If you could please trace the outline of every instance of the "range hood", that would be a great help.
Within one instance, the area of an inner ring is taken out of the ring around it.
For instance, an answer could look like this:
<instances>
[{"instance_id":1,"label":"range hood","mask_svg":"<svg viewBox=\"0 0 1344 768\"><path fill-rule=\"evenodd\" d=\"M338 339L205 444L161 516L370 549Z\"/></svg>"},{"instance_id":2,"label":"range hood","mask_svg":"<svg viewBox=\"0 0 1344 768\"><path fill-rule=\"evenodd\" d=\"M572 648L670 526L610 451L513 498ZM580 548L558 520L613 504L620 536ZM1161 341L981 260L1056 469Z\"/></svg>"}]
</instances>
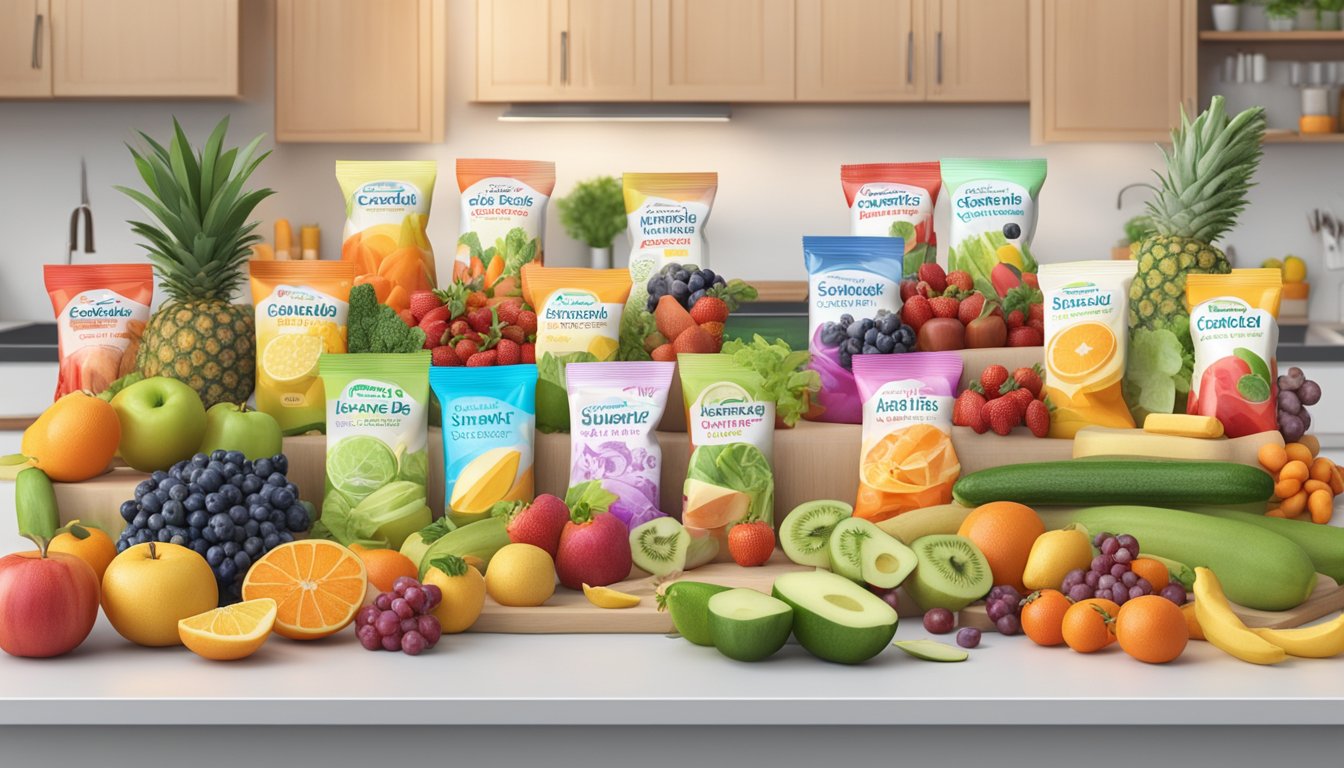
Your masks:
<instances>
[{"instance_id":1,"label":"range hood","mask_svg":"<svg viewBox=\"0 0 1344 768\"><path fill-rule=\"evenodd\" d=\"M511 105L497 118L503 122L728 122L731 118L731 107L725 104L679 103L528 103Z\"/></svg>"}]
</instances>

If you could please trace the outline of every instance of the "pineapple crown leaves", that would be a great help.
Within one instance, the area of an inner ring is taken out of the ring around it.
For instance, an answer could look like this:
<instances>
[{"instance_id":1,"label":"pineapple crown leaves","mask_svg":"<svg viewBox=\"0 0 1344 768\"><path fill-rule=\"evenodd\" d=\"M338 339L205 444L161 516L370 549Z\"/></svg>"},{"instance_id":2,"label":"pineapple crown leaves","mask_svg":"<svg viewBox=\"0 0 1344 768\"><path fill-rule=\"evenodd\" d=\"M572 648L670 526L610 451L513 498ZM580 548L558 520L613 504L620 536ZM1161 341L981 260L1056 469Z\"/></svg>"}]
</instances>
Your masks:
<instances>
[{"instance_id":1,"label":"pineapple crown leaves","mask_svg":"<svg viewBox=\"0 0 1344 768\"><path fill-rule=\"evenodd\" d=\"M1161 185L1147 207L1151 228L1159 235L1178 236L1212 244L1230 228L1247 205L1246 196L1261 156L1266 123L1262 106L1248 109L1228 119L1223 96L1214 96L1208 109L1191 121L1182 107L1180 125L1172 131L1172 149L1162 151L1167 166L1166 173L1155 172Z\"/></svg>"},{"instance_id":2,"label":"pineapple crown leaves","mask_svg":"<svg viewBox=\"0 0 1344 768\"><path fill-rule=\"evenodd\" d=\"M203 148L194 152L178 120L173 119L173 136L167 148L143 132L139 133L147 148L142 150L127 145L149 194L126 187L116 186L157 220L157 225L139 221L130 222L133 231L147 241L144 246L170 298L181 301L196 299L229 299L243 276L241 268L250 253L250 246L262 239L254 231L258 223L246 221L258 204L274 192L268 188L245 191L243 185L269 153L255 154L264 135L259 135L241 149L222 147L229 121L225 116L213 130Z\"/></svg>"}]
</instances>

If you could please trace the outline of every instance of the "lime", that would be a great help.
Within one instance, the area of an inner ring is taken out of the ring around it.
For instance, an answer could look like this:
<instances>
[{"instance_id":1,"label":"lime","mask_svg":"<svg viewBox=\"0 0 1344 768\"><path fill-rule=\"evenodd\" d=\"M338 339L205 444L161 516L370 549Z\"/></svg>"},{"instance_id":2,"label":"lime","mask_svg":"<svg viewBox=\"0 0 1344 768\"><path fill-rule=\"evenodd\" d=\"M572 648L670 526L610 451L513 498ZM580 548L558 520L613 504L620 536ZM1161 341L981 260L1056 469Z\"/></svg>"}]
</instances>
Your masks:
<instances>
[{"instance_id":1,"label":"lime","mask_svg":"<svg viewBox=\"0 0 1344 768\"><path fill-rule=\"evenodd\" d=\"M1238 393L1247 401L1253 403L1265 402L1270 396L1270 388L1265 380L1253 374L1246 374L1238 379L1237 386Z\"/></svg>"},{"instance_id":2,"label":"lime","mask_svg":"<svg viewBox=\"0 0 1344 768\"><path fill-rule=\"evenodd\" d=\"M367 435L356 435L337 442L329 449L326 464L327 476L332 487L359 500L395 479L397 472L397 463L395 455L381 440Z\"/></svg>"},{"instance_id":3,"label":"lime","mask_svg":"<svg viewBox=\"0 0 1344 768\"><path fill-rule=\"evenodd\" d=\"M742 387L730 382L718 382L706 388L701 395L701 401L707 404L742 403L749 400L750 396Z\"/></svg>"},{"instance_id":4,"label":"lime","mask_svg":"<svg viewBox=\"0 0 1344 768\"><path fill-rule=\"evenodd\" d=\"M279 382L294 381L315 374L319 357L325 349L323 338L315 335L289 333L277 336L266 346L262 354L261 365L263 372L274 380Z\"/></svg>"},{"instance_id":5,"label":"lime","mask_svg":"<svg viewBox=\"0 0 1344 768\"><path fill-rule=\"evenodd\" d=\"M1269 367L1263 358L1249 349L1242 347L1234 348L1234 355L1247 364L1252 374L1256 375L1268 384L1271 380Z\"/></svg>"}]
</instances>

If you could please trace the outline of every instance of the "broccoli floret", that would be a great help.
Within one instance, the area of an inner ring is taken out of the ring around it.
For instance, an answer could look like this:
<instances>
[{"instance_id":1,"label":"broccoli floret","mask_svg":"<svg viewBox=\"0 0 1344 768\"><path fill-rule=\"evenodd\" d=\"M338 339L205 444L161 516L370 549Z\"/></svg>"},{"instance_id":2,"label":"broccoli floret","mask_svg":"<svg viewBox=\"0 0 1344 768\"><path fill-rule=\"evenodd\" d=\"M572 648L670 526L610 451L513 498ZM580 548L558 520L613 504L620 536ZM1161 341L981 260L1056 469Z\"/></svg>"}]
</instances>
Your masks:
<instances>
[{"instance_id":1,"label":"broccoli floret","mask_svg":"<svg viewBox=\"0 0 1344 768\"><path fill-rule=\"evenodd\" d=\"M353 287L350 293L347 336L349 353L375 352L380 353L408 353L422 349L425 338L424 333L420 328L408 327L391 307L378 303L373 286L369 284L361 284Z\"/></svg>"}]
</instances>

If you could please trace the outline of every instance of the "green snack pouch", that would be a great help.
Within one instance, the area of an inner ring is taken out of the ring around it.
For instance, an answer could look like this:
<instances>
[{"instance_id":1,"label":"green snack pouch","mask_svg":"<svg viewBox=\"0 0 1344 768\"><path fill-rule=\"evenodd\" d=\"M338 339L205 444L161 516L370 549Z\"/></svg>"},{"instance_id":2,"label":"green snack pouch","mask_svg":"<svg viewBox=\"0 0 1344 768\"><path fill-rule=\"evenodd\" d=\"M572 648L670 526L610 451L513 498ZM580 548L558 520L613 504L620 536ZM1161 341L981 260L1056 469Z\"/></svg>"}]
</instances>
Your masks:
<instances>
[{"instance_id":1,"label":"green snack pouch","mask_svg":"<svg viewBox=\"0 0 1344 768\"><path fill-rule=\"evenodd\" d=\"M949 196L951 220L948 254L949 271L962 270L971 274L976 288L987 296L1005 297L1010 289L1022 283L1024 274L1037 272L1037 264L1029 249L1037 219L1037 198L1046 176L1046 159L980 159L950 158L941 160L943 185Z\"/></svg>"},{"instance_id":2,"label":"green snack pouch","mask_svg":"<svg viewBox=\"0 0 1344 768\"><path fill-rule=\"evenodd\" d=\"M323 354L319 359L319 371L326 392L327 424L326 483L320 518L313 526L312 537L332 539L346 546L356 543L369 547L399 549L407 536L430 524L432 515L425 499L428 468L427 435L430 353L423 351L411 353Z\"/></svg>"}]
</instances>

